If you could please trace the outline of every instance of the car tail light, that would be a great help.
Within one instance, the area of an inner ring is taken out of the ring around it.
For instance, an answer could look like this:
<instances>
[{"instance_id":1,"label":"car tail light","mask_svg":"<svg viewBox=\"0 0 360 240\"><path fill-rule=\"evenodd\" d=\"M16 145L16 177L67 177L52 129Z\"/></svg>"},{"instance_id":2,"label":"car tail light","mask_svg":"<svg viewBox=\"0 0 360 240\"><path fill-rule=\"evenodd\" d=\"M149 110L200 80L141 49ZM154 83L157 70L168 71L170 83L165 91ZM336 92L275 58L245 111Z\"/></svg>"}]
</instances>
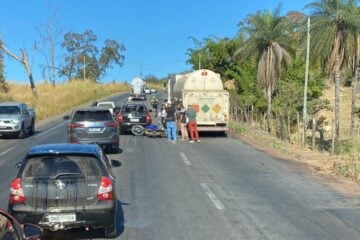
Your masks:
<instances>
[{"instance_id":1,"label":"car tail light","mask_svg":"<svg viewBox=\"0 0 360 240\"><path fill-rule=\"evenodd\" d=\"M105 125L105 126L110 127L117 127L117 123L113 121L111 122L107 122Z\"/></svg>"},{"instance_id":2,"label":"car tail light","mask_svg":"<svg viewBox=\"0 0 360 240\"><path fill-rule=\"evenodd\" d=\"M113 184L111 179L107 177L102 177L100 187L98 193L98 200L113 200Z\"/></svg>"},{"instance_id":3,"label":"car tail light","mask_svg":"<svg viewBox=\"0 0 360 240\"><path fill-rule=\"evenodd\" d=\"M21 178L16 178L11 182L10 189L10 197L9 202L12 204L16 204L25 202L25 198L24 191L23 191Z\"/></svg>"},{"instance_id":4,"label":"car tail light","mask_svg":"<svg viewBox=\"0 0 360 240\"><path fill-rule=\"evenodd\" d=\"M151 123L151 119L152 121L150 113L147 113L146 118L146 123L149 123L147 124Z\"/></svg>"},{"instance_id":5,"label":"car tail light","mask_svg":"<svg viewBox=\"0 0 360 240\"><path fill-rule=\"evenodd\" d=\"M82 127L85 125L78 123L70 123L68 126L69 131L71 129Z\"/></svg>"},{"instance_id":6,"label":"car tail light","mask_svg":"<svg viewBox=\"0 0 360 240\"><path fill-rule=\"evenodd\" d=\"M120 112L117 117L119 123L123 123L123 119L124 121L123 116Z\"/></svg>"}]
</instances>

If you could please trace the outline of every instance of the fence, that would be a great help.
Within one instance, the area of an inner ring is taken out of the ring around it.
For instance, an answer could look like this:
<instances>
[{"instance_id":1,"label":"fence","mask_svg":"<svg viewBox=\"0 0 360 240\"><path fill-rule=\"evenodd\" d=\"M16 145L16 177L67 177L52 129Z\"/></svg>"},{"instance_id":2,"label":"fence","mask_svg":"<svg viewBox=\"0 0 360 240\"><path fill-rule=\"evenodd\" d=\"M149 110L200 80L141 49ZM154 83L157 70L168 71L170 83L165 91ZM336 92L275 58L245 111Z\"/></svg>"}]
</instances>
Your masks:
<instances>
[{"instance_id":1,"label":"fence","mask_svg":"<svg viewBox=\"0 0 360 240\"><path fill-rule=\"evenodd\" d=\"M331 120L330 124L325 122L324 119L313 117L307 121L306 127L305 129L302 119L300 119L300 112L292 115L276 114L269 120L270 124L270 128L268 125L268 120L266 114L256 112L253 108L243 109L238 106L232 106L230 109L230 120L234 122L238 122L246 124L248 128L261 129L266 133L270 129L269 135L270 134L286 141L296 144L304 144L314 149L318 149L322 151L329 151L333 156L335 145L334 119ZM345 129L341 129L342 140L346 139L350 139L349 134L349 129ZM358 123L355 130L355 137L360 138L360 128Z\"/></svg>"}]
</instances>

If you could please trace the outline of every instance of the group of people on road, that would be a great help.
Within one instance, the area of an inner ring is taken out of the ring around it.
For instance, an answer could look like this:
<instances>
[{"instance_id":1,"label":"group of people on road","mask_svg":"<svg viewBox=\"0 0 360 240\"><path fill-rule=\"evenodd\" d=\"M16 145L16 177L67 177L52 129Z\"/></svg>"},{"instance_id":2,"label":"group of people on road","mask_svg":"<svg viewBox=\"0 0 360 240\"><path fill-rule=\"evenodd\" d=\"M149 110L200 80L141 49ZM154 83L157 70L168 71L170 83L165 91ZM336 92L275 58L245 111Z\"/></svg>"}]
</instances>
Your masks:
<instances>
[{"instance_id":1,"label":"group of people on road","mask_svg":"<svg viewBox=\"0 0 360 240\"><path fill-rule=\"evenodd\" d=\"M196 119L196 112L194 108L189 104L185 110L183 105L180 103L175 106L174 104L170 104L165 102L161 106L159 114L161 121L163 125L166 130L166 137L169 142L176 143L177 138L178 127L180 128L181 136L180 140L188 141L191 143L200 142L197 126Z\"/></svg>"}]
</instances>

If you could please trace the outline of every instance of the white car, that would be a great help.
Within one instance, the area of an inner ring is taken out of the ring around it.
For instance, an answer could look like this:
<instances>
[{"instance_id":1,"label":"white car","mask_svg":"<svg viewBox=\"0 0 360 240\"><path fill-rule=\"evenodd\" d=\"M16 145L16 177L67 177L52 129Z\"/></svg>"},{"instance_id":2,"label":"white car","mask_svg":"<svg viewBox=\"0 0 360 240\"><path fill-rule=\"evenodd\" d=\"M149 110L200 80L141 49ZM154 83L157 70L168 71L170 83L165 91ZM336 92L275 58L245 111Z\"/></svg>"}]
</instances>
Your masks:
<instances>
[{"instance_id":1,"label":"white car","mask_svg":"<svg viewBox=\"0 0 360 240\"><path fill-rule=\"evenodd\" d=\"M145 94L150 94L151 92L151 90L147 88L144 90Z\"/></svg>"},{"instance_id":2,"label":"white car","mask_svg":"<svg viewBox=\"0 0 360 240\"><path fill-rule=\"evenodd\" d=\"M153 88L149 90L151 91L149 92L153 93L157 93L157 89Z\"/></svg>"},{"instance_id":3,"label":"white car","mask_svg":"<svg viewBox=\"0 0 360 240\"><path fill-rule=\"evenodd\" d=\"M114 115L114 110L116 107L115 103L110 101L106 101L108 102L98 102L97 105L99 107L104 107L109 109L112 115L113 113Z\"/></svg>"}]
</instances>

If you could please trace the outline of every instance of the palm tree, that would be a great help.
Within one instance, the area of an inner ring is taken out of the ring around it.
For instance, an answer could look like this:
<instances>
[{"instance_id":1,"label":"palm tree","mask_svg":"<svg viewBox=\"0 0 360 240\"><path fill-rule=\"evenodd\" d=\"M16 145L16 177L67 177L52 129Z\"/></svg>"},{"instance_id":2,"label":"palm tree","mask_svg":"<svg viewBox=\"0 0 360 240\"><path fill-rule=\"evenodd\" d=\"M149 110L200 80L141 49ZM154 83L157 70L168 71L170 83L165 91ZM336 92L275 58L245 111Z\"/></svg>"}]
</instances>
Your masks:
<instances>
[{"instance_id":1,"label":"palm tree","mask_svg":"<svg viewBox=\"0 0 360 240\"><path fill-rule=\"evenodd\" d=\"M267 119L268 131L271 132L271 125L270 127L272 110L272 95L274 92L277 81L280 77L283 64L288 65L292 61L289 53L294 48L289 39L285 17L280 16L280 6L272 13L267 10L263 11L260 11L253 15L249 15L244 22L240 23L240 33L244 34L247 38L244 44L234 53L234 57L236 57L241 61L248 59L256 55L258 64L257 76L260 86L264 89L267 100Z\"/></svg>"},{"instance_id":2,"label":"palm tree","mask_svg":"<svg viewBox=\"0 0 360 240\"><path fill-rule=\"evenodd\" d=\"M311 14L312 22L311 30L312 42L312 55L320 59L328 74L332 74L335 85L335 139L338 140L340 133L340 124L339 117L340 101L339 94L341 73L349 69L353 62L354 54L356 51L357 36L359 32L359 16L354 11L357 7L356 0L316 0L305 7L314 10Z\"/></svg>"}]
</instances>

